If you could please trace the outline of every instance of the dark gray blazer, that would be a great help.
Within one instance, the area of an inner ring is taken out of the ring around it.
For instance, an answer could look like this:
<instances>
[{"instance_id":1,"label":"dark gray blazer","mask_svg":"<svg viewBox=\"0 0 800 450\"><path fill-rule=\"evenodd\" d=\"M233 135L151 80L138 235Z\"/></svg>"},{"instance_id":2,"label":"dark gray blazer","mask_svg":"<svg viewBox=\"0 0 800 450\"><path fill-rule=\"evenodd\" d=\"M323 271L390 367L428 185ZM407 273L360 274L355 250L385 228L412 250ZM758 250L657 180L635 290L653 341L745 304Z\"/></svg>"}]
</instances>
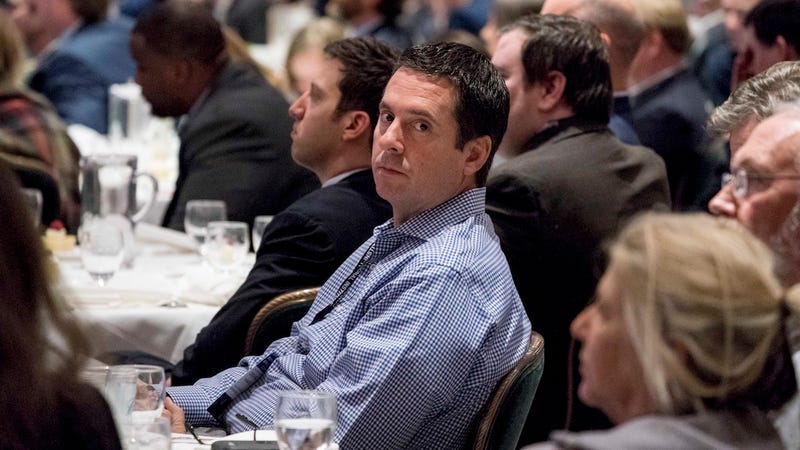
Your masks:
<instances>
[{"instance_id":1,"label":"dark gray blazer","mask_svg":"<svg viewBox=\"0 0 800 450\"><path fill-rule=\"evenodd\" d=\"M291 131L292 121L288 114L288 104L277 90L266 82L258 72L249 66L241 63L229 63L222 71L209 89L208 95L196 111L192 111L180 125L179 173L173 198L168 207L162 225L182 231L186 202L193 199L216 199L226 201L228 220L247 222L251 226L256 215L275 215L296 200L320 185L317 178L309 171L298 166L291 158Z\"/></svg>"},{"instance_id":2,"label":"dark gray blazer","mask_svg":"<svg viewBox=\"0 0 800 450\"><path fill-rule=\"evenodd\" d=\"M569 324L591 298L602 270L596 258L602 242L613 236L623 223L637 212L655 208L668 209L671 202L663 161L650 149L622 144L606 126L570 118L536 136L530 144L532 149L507 161L493 170L487 183L487 211L493 221L517 288L535 331L541 333L545 339L546 359L545 371L535 398L521 444L545 440L550 430L563 428L567 399L567 356L570 343ZM580 417L580 410L572 413Z\"/></svg>"}]
</instances>

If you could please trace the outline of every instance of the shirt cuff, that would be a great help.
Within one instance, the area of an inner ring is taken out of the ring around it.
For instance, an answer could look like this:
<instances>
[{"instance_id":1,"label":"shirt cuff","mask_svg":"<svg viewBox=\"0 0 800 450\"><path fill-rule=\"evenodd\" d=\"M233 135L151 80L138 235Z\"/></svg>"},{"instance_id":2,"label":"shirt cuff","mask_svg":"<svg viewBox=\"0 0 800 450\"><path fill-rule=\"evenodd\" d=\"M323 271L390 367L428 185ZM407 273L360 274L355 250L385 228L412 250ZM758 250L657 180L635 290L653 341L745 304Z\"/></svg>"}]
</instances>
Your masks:
<instances>
[{"instance_id":1,"label":"shirt cuff","mask_svg":"<svg viewBox=\"0 0 800 450\"><path fill-rule=\"evenodd\" d=\"M216 420L207 410L212 402L208 397L204 391L193 386L176 386L167 389L167 395L180 407L184 410L185 417L187 422L194 426L221 426Z\"/></svg>"}]
</instances>

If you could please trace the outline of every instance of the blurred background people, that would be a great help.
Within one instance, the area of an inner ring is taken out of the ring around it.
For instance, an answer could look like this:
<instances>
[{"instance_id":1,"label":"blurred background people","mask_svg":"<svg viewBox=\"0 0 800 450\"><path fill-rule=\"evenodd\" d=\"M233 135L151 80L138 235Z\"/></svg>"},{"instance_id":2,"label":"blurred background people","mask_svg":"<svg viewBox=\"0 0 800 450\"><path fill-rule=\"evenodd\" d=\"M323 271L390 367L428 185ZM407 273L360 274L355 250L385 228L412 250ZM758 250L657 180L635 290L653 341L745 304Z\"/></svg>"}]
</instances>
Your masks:
<instances>
[{"instance_id":1,"label":"blurred background people","mask_svg":"<svg viewBox=\"0 0 800 450\"><path fill-rule=\"evenodd\" d=\"M736 80L736 85L759 73L780 61L788 61L800 59L800 0L763 0L753 7L744 19L743 41L740 53L737 57L734 69L734 76Z\"/></svg>"},{"instance_id":2,"label":"blurred background people","mask_svg":"<svg viewBox=\"0 0 800 450\"><path fill-rule=\"evenodd\" d=\"M645 34L645 26L639 16L632 0L545 0L541 13L551 14L570 15L589 22L598 28L607 44L608 57L613 94L612 114L609 120L609 127L623 143L640 146L641 142L632 125L632 115L629 91L630 68Z\"/></svg>"},{"instance_id":3,"label":"blurred background people","mask_svg":"<svg viewBox=\"0 0 800 450\"><path fill-rule=\"evenodd\" d=\"M490 8L487 22L480 31L480 36L483 41L490 56L494 53L500 34L501 29L526 15L539 13L545 0L495 0L492 4Z\"/></svg>"},{"instance_id":4,"label":"blurred background people","mask_svg":"<svg viewBox=\"0 0 800 450\"><path fill-rule=\"evenodd\" d=\"M0 12L0 155L21 178L21 182L27 187L46 191L51 185L56 187L59 200L54 211L44 211L44 226L49 225L49 219L60 218L67 228L73 231L77 228L80 212L80 196L78 188L79 152L66 133L66 128L47 99L23 86L22 77L25 54L20 34L6 14Z\"/></svg>"},{"instance_id":5,"label":"blurred background people","mask_svg":"<svg viewBox=\"0 0 800 450\"><path fill-rule=\"evenodd\" d=\"M719 178L715 177L714 162L706 157L706 149L710 140L704 128L708 113L712 105L707 95L686 64L685 58L691 43L686 17L680 0L635 0L635 7L646 27L646 34L630 67L630 84L632 111L632 122L638 136L644 145L653 149L664 159L669 179L673 208L677 210L703 210L719 184Z\"/></svg>"},{"instance_id":6,"label":"blurred background people","mask_svg":"<svg viewBox=\"0 0 800 450\"><path fill-rule=\"evenodd\" d=\"M398 50L402 50L412 45L411 35L403 28L398 25L397 20L403 9L403 0L330 0L326 9L329 15L343 20L347 28L348 36L360 37L371 36L384 43L393 47Z\"/></svg>"},{"instance_id":7,"label":"blurred background people","mask_svg":"<svg viewBox=\"0 0 800 450\"><path fill-rule=\"evenodd\" d=\"M0 313L0 357L2 361L0 399L3 409L0 419L0 448L17 450L67 448L82 449L122 449L108 405L98 391L79 380L79 373L85 364L90 344L63 302L55 295L51 284L52 268L47 266L43 247L20 192L20 186L6 164L0 161L0 225L3 231L0 237Z\"/></svg>"},{"instance_id":8,"label":"blurred background people","mask_svg":"<svg viewBox=\"0 0 800 450\"><path fill-rule=\"evenodd\" d=\"M214 15L219 21L232 29L245 41L251 43L266 44L268 33L267 26L267 15L271 1L267 0L214 0Z\"/></svg>"},{"instance_id":9,"label":"blurred background people","mask_svg":"<svg viewBox=\"0 0 800 450\"><path fill-rule=\"evenodd\" d=\"M289 45L285 65L288 85L291 95L295 97L300 95L309 89L314 68L325 58L323 50L327 44L344 38L344 29L337 21L326 17L321 17L310 22L295 33Z\"/></svg>"},{"instance_id":10,"label":"blurred background people","mask_svg":"<svg viewBox=\"0 0 800 450\"><path fill-rule=\"evenodd\" d=\"M132 23L125 18L107 18L108 0L9 0L12 6L11 17L21 31L30 54L36 58L36 66L29 78L29 86L49 99L55 107L60 117L69 124L78 123L89 127L101 133L106 133L108 128L108 89L111 84L127 82L134 75L135 65L128 48L128 44Z\"/></svg>"},{"instance_id":11,"label":"blurred background people","mask_svg":"<svg viewBox=\"0 0 800 450\"><path fill-rule=\"evenodd\" d=\"M603 409L616 425L612 430L577 433L555 432L548 444L526 447L526 450L552 448L740 448L778 449L784 446L767 413L784 405L797 390L784 323L788 312L798 311L799 290L785 291L774 274L774 262L768 249L736 222L702 215L646 215L634 220L613 243L610 250L610 264L598 286L595 299L572 323L571 332L581 344L580 371L583 375L578 391L581 400Z\"/></svg>"},{"instance_id":12,"label":"blurred background people","mask_svg":"<svg viewBox=\"0 0 800 450\"><path fill-rule=\"evenodd\" d=\"M689 53L689 66L715 105L721 104L730 95L730 82L732 61L731 50L726 34L724 22L725 13L720 0L684 0L683 2L687 15L688 24L693 40Z\"/></svg>"},{"instance_id":13,"label":"blurred background people","mask_svg":"<svg viewBox=\"0 0 800 450\"><path fill-rule=\"evenodd\" d=\"M299 167L291 160L290 145L291 120L286 113L288 106L281 93L271 86L251 64L230 61L221 29L208 10L200 5L178 0L163 3L141 14L133 31L130 44L137 65L136 82L141 85L143 96L151 103L153 115L181 117L178 132L181 141L179 153L179 172L174 194L163 219L164 226L182 231L186 203L193 199L216 199L226 201L228 220L240 221L251 224L256 215L273 215L320 185L312 173Z\"/></svg>"}]
</instances>

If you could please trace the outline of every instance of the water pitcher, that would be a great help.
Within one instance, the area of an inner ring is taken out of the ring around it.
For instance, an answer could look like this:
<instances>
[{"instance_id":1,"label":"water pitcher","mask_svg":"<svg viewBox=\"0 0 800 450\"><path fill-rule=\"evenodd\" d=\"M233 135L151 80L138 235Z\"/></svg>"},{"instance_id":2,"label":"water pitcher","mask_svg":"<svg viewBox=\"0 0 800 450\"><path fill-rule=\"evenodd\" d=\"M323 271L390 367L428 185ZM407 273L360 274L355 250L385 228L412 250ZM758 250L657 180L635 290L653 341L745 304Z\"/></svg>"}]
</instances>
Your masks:
<instances>
[{"instance_id":1,"label":"water pitcher","mask_svg":"<svg viewBox=\"0 0 800 450\"><path fill-rule=\"evenodd\" d=\"M134 254L133 226L146 215L154 200L157 192L157 181L148 173L137 173L137 156L127 154L107 153L84 156L81 160L81 187L82 221L88 220L94 217L118 218L126 239L125 265L130 265ZM151 193L140 208L137 207L137 182L143 178L152 183Z\"/></svg>"}]
</instances>

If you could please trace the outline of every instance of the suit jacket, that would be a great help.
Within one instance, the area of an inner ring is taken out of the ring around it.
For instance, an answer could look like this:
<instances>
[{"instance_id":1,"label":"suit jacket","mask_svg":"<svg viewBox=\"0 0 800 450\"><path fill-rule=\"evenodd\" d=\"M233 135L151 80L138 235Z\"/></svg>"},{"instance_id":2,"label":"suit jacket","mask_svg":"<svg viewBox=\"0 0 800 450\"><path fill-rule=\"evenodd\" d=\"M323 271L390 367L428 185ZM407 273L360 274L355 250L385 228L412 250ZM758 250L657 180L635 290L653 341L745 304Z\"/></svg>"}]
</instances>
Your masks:
<instances>
[{"instance_id":1,"label":"suit jacket","mask_svg":"<svg viewBox=\"0 0 800 450\"><path fill-rule=\"evenodd\" d=\"M575 117L563 120L559 124L540 133L530 143L532 149L501 164L490 175L487 185L487 211L493 221L517 288L534 329L544 335L547 364L520 444L545 440L551 430L563 428L566 414L568 350L571 342L569 325L593 294L602 266L596 258L602 242L613 236L625 221L637 212L654 208L668 209L670 201L664 162L649 149L622 144L603 124L589 123ZM573 422L579 429L594 425L576 422L586 421L580 410L573 410Z\"/></svg>"},{"instance_id":2,"label":"suit jacket","mask_svg":"<svg viewBox=\"0 0 800 450\"><path fill-rule=\"evenodd\" d=\"M199 378L208 377L237 364L244 355L244 344L249 325L260 308L275 296L297 289L321 286L327 279L352 252L372 235L373 228L391 217L391 207L377 195L371 171L363 170L347 177L339 182L308 194L274 217L265 230L254 267L241 287L198 335L195 342L184 351L184 359L175 366L172 377L175 385L192 384Z\"/></svg>"},{"instance_id":3,"label":"suit jacket","mask_svg":"<svg viewBox=\"0 0 800 450\"><path fill-rule=\"evenodd\" d=\"M79 123L94 129L100 133L107 133L108 123L108 90L111 84L126 82L134 76L136 67L129 50L129 41L132 24L128 19L112 19L82 26L72 34L67 35L53 52L44 57L32 74L29 83L30 87L47 97L55 107L60 117L70 124Z\"/></svg>"},{"instance_id":4,"label":"suit jacket","mask_svg":"<svg viewBox=\"0 0 800 450\"><path fill-rule=\"evenodd\" d=\"M680 210L704 209L710 198L698 198L707 196L707 183L713 184L716 192L720 184L719 180L713 181L713 174L705 165L705 152L710 140L705 130L705 124L711 102L695 77L686 68L648 88L631 98L633 118L632 123L643 145L651 148L663 158L666 165L674 208Z\"/></svg>"},{"instance_id":5,"label":"suit jacket","mask_svg":"<svg viewBox=\"0 0 800 450\"><path fill-rule=\"evenodd\" d=\"M319 182L313 174L294 163L291 157L291 141L290 136L292 121L288 114L288 105L281 94L264 80L256 70L243 63L228 63L209 88L204 101L184 119L180 127L179 172L174 194L165 214L162 225L182 231L186 204L191 199L213 199L226 201L228 220L247 222L251 226L256 215L274 215L305 194L319 186Z\"/></svg>"}]
</instances>

